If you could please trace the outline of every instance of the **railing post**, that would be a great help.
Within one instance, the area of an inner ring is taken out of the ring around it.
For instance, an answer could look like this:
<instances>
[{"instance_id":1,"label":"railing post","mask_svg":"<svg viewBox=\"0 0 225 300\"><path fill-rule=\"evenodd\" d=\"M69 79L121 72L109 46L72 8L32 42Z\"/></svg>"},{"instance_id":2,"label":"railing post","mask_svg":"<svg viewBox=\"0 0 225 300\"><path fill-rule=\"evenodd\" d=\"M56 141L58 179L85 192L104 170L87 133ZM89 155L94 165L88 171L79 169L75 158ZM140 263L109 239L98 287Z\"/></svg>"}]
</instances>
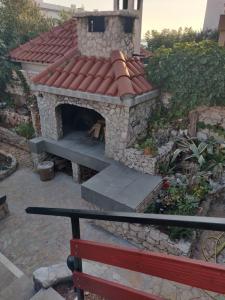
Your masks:
<instances>
[{"instance_id":1,"label":"railing post","mask_svg":"<svg viewBox=\"0 0 225 300\"><path fill-rule=\"evenodd\" d=\"M72 230L73 239L80 239L80 225L79 218L73 218L72 216L71 220ZM74 257L74 271L81 272L82 272L82 260L80 258ZM84 300L84 291L78 288L76 290L78 298L78 300Z\"/></svg>"}]
</instances>

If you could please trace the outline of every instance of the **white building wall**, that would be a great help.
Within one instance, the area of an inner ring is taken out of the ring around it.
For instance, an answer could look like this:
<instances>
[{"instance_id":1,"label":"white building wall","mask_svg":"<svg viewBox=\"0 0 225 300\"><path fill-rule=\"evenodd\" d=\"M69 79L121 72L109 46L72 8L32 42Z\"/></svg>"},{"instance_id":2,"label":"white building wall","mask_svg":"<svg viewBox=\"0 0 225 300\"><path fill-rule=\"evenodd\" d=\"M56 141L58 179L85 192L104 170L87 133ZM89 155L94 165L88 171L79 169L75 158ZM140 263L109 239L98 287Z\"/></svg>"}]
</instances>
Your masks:
<instances>
[{"instance_id":1,"label":"white building wall","mask_svg":"<svg viewBox=\"0 0 225 300\"><path fill-rule=\"evenodd\" d=\"M62 10L67 11L69 11L74 8L73 6L69 7L53 4L46 2L42 0L35 0L44 16L49 17L56 19L60 18L59 17L59 15Z\"/></svg>"},{"instance_id":2,"label":"white building wall","mask_svg":"<svg viewBox=\"0 0 225 300\"><path fill-rule=\"evenodd\" d=\"M224 14L224 10L225 0L207 0L206 12L204 24L204 30L209 29L217 29L219 24L219 19L221 14Z\"/></svg>"}]
</instances>

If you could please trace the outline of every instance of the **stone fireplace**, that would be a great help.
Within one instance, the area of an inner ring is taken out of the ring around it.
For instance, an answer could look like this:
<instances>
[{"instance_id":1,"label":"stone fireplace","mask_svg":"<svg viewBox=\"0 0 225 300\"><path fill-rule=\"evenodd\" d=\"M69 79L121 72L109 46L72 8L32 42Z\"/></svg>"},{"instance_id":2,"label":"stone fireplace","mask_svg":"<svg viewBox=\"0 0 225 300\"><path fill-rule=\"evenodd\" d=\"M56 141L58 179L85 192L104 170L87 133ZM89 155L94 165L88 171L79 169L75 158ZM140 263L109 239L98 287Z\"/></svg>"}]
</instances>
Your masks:
<instances>
[{"instance_id":1,"label":"stone fireplace","mask_svg":"<svg viewBox=\"0 0 225 300\"><path fill-rule=\"evenodd\" d=\"M45 158L47 153L68 160L72 163L73 178L77 182L88 180L81 184L81 193L83 199L96 204L105 209L134 211L142 202L146 203L151 193L159 184L161 179L156 176L147 175L133 170L135 165L129 164L130 168L126 167L127 151L137 140L145 137L148 131L149 118L151 118L158 100L159 92L147 79L145 75L145 69L139 56L140 50L140 34L143 0L138 1L137 7L133 0L114 2L114 11L100 12L79 12L75 15L77 31L76 40L73 48L68 50L61 58L52 64L42 72L33 78L32 90L37 98L41 127L41 136L30 142L35 165ZM96 132L91 132L101 126L100 139ZM123 3L122 9L119 2Z\"/></svg>"},{"instance_id":2,"label":"stone fireplace","mask_svg":"<svg viewBox=\"0 0 225 300\"><path fill-rule=\"evenodd\" d=\"M41 122L42 136L49 139L58 140L65 138L68 133L72 133L83 131L85 135L97 119L105 120L105 155L118 161L122 161L125 149L134 144L137 139L145 136L147 132L149 118L153 112L156 102L158 91L151 91L146 95L140 96L136 99L132 98L128 98L123 101L115 97L110 97L98 95L91 95L92 99L84 99L74 97L62 96L51 93L54 92L54 88L47 88L48 92L43 92L47 89L42 87L42 92L37 93L38 104ZM74 96L78 93L73 92Z\"/></svg>"},{"instance_id":3,"label":"stone fireplace","mask_svg":"<svg viewBox=\"0 0 225 300\"><path fill-rule=\"evenodd\" d=\"M89 137L93 136L91 131L94 130L94 126L97 124L102 124L102 128L106 120L99 114L95 110L74 105L68 104L63 104L56 107L56 114L58 125L61 129L61 131L59 127L60 137L64 137L68 135L79 133L85 135L83 136ZM94 137L98 140L104 141L103 132L99 132L98 136ZM102 131L100 126L100 131Z\"/></svg>"}]
</instances>

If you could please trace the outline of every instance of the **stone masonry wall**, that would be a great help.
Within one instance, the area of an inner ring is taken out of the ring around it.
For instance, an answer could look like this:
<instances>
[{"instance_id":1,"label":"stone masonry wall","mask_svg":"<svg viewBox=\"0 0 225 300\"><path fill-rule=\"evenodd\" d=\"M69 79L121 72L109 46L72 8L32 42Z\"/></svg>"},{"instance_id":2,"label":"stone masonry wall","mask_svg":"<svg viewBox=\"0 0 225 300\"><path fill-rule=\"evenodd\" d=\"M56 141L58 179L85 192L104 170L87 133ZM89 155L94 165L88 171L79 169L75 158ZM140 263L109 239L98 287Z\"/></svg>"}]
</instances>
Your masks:
<instances>
[{"instance_id":1,"label":"stone masonry wall","mask_svg":"<svg viewBox=\"0 0 225 300\"><path fill-rule=\"evenodd\" d=\"M141 139L145 137L147 133L149 120L153 112L156 105L156 99L152 99L152 100L145 102L141 103L130 108L129 125L128 124L129 127L128 146L132 146L138 138Z\"/></svg>"},{"instance_id":2,"label":"stone masonry wall","mask_svg":"<svg viewBox=\"0 0 225 300\"><path fill-rule=\"evenodd\" d=\"M26 139L7 129L3 127L0 127L0 142L2 142L11 145L15 146L25 151L29 152L29 148L28 143Z\"/></svg>"},{"instance_id":3,"label":"stone masonry wall","mask_svg":"<svg viewBox=\"0 0 225 300\"><path fill-rule=\"evenodd\" d=\"M153 157L149 155L144 155L142 150L134 149L136 148L131 148L125 149L124 156L122 162L127 166L141 172L152 175L155 175L157 172L159 162L166 162L168 159L173 147L174 143L174 142L171 141L169 142L158 149L158 155L154 157Z\"/></svg>"},{"instance_id":4,"label":"stone masonry wall","mask_svg":"<svg viewBox=\"0 0 225 300\"><path fill-rule=\"evenodd\" d=\"M204 106L198 108L194 111L191 112L189 117L189 119L192 113L197 113L197 117L194 122L199 122L203 123L207 126L208 125L217 127L225 130L225 107L216 107L218 106L212 107L208 107ZM206 140L210 138L211 137L213 137L218 141L222 143L224 142L224 135L220 135L212 128L207 128L201 129L203 128L198 128L197 123L192 125L197 127L197 137L201 140Z\"/></svg>"},{"instance_id":5,"label":"stone masonry wall","mask_svg":"<svg viewBox=\"0 0 225 300\"><path fill-rule=\"evenodd\" d=\"M88 32L88 17L83 18L79 18L79 21L77 25L78 39L78 47L82 55L102 57L110 57L112 51L120 49L122 52L132 58L134 51L134 34L128 34L124 32L123 23L122 24L123 19L118 16L106 16L105 19L106 25L105 32L101 33L102 32Z\"/></svg>"},{"instance_id":6,"label":"stone masonry wall","mask_svg":"<svg viewBox=\"0 0 225 300\"><path fill-rule=\"evenodd\" d=\"M197 110L199 117L199 122L203 122L207 125L218 125L225 129L225 107L202 107L198 109Z\"/></svg>"},{"instance_id":7,"label":"stone masonry wall","mask_svg":"<svg viewBox=\"0 0 225 300\"><path fill-rule=\"evenodd\" d=\"M119 161L123 161L124 152L128 145L135 141L141 133L146 135L147 131L147 121L151 113L154 109L155 100L153 99L135 106L134 108L129 108L128 106L108 103L104 102L80 99L45 93L37 97L40 115L42 136L45 137L57 140L63 136L62 127L62 123L60 105L65 104L69 104L94 110L100 114L105 118L106 123L105 146L105 152L107 156Z\"/></svg>"},{"instance_id":8,"label":"stone masonry wall","mask_svg":"<svg viewBox=\"0 0 225 300\"><path fill-rule=\"evenodd\" d=\"M108 231L112 233L120 236L130 241L133 241L141 247L147 250L179 256L190 256L192 247L192 243L188 241L182 240L175 242L170 239L168 235L164 233L152 226L146 226L135 224L122 223L118 223L106 221L97 221L97 225L102 227Z\"/></svg>"},{"instance_id":9,"label":"stone masonry wall","mask_svg":"<svg viewBox=\"0 0 225 300\"><path fill-rule=\"evenodd\" d=\"M30 116L27 116L21 115L17 113L13 110L7 109L3 109L1 110L0 111L0 118L3 123L4 121L4 123L14 127L17 126L22 123L29 123L31 121Z\"/></svg>"},{"instance_id":10,"label":"stone masonry wall","mask_svg":"<svg viewBox=\"0 0 225 300\"><path fill-rule=\"evenodd\" d=\"M156 227L147 225L132 224L115 222L105 221L94 221L95 224L112 233L136 244L141 248L152 251L156 252L165 253L178 256L190 256L192 248L193 242L191 241L180 240L179 242L172 241L167 234L164 233L157 229ZM88 202L87 203L89 209L94 210L100 210L98 207Z\"/></svg>"}]
</instances>

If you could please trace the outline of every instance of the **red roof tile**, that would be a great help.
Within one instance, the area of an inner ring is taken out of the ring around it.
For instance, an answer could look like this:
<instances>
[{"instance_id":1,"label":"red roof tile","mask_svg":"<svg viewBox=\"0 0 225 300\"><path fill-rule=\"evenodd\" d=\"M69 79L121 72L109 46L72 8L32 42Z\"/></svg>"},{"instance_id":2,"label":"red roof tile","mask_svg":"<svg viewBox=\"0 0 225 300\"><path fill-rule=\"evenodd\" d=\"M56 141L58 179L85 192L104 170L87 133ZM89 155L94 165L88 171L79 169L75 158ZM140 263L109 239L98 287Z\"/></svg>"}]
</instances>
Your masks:
<instances>
[{"instance_id":1,"label":"red roof tile","mask_svg":"<svg viewBox=\"0 0 225 300\"><path fill-rule=\"evenodd\" d=\"M44 33L32 40L11 51L10 54L11 59L18 61L34 62L43 63L53 63L66 54L69 50L73 49L77 49L77 25L75 19L71 19L62 25L55 27L50 31L46 33Z\"/></svg>"},{"instance_id":2,"label":"red roof tile","mask_svg":"<svg viewBox=\"0 0 225 300\"><path fill-rule=\"evenodd\" d=\"M145 74L143 64L136 58L128 58L120 51L113 51L110 58L102 58L81 56L78 51L73 49L67 52L63 57L50 66L40 74L33 78L33 82L36 84L40 84L58 88L62 88L98 94L122 97L128 95L139 95L153 90L153 88L149 82L145 78Z\"/></svg>"}]
</instances>

